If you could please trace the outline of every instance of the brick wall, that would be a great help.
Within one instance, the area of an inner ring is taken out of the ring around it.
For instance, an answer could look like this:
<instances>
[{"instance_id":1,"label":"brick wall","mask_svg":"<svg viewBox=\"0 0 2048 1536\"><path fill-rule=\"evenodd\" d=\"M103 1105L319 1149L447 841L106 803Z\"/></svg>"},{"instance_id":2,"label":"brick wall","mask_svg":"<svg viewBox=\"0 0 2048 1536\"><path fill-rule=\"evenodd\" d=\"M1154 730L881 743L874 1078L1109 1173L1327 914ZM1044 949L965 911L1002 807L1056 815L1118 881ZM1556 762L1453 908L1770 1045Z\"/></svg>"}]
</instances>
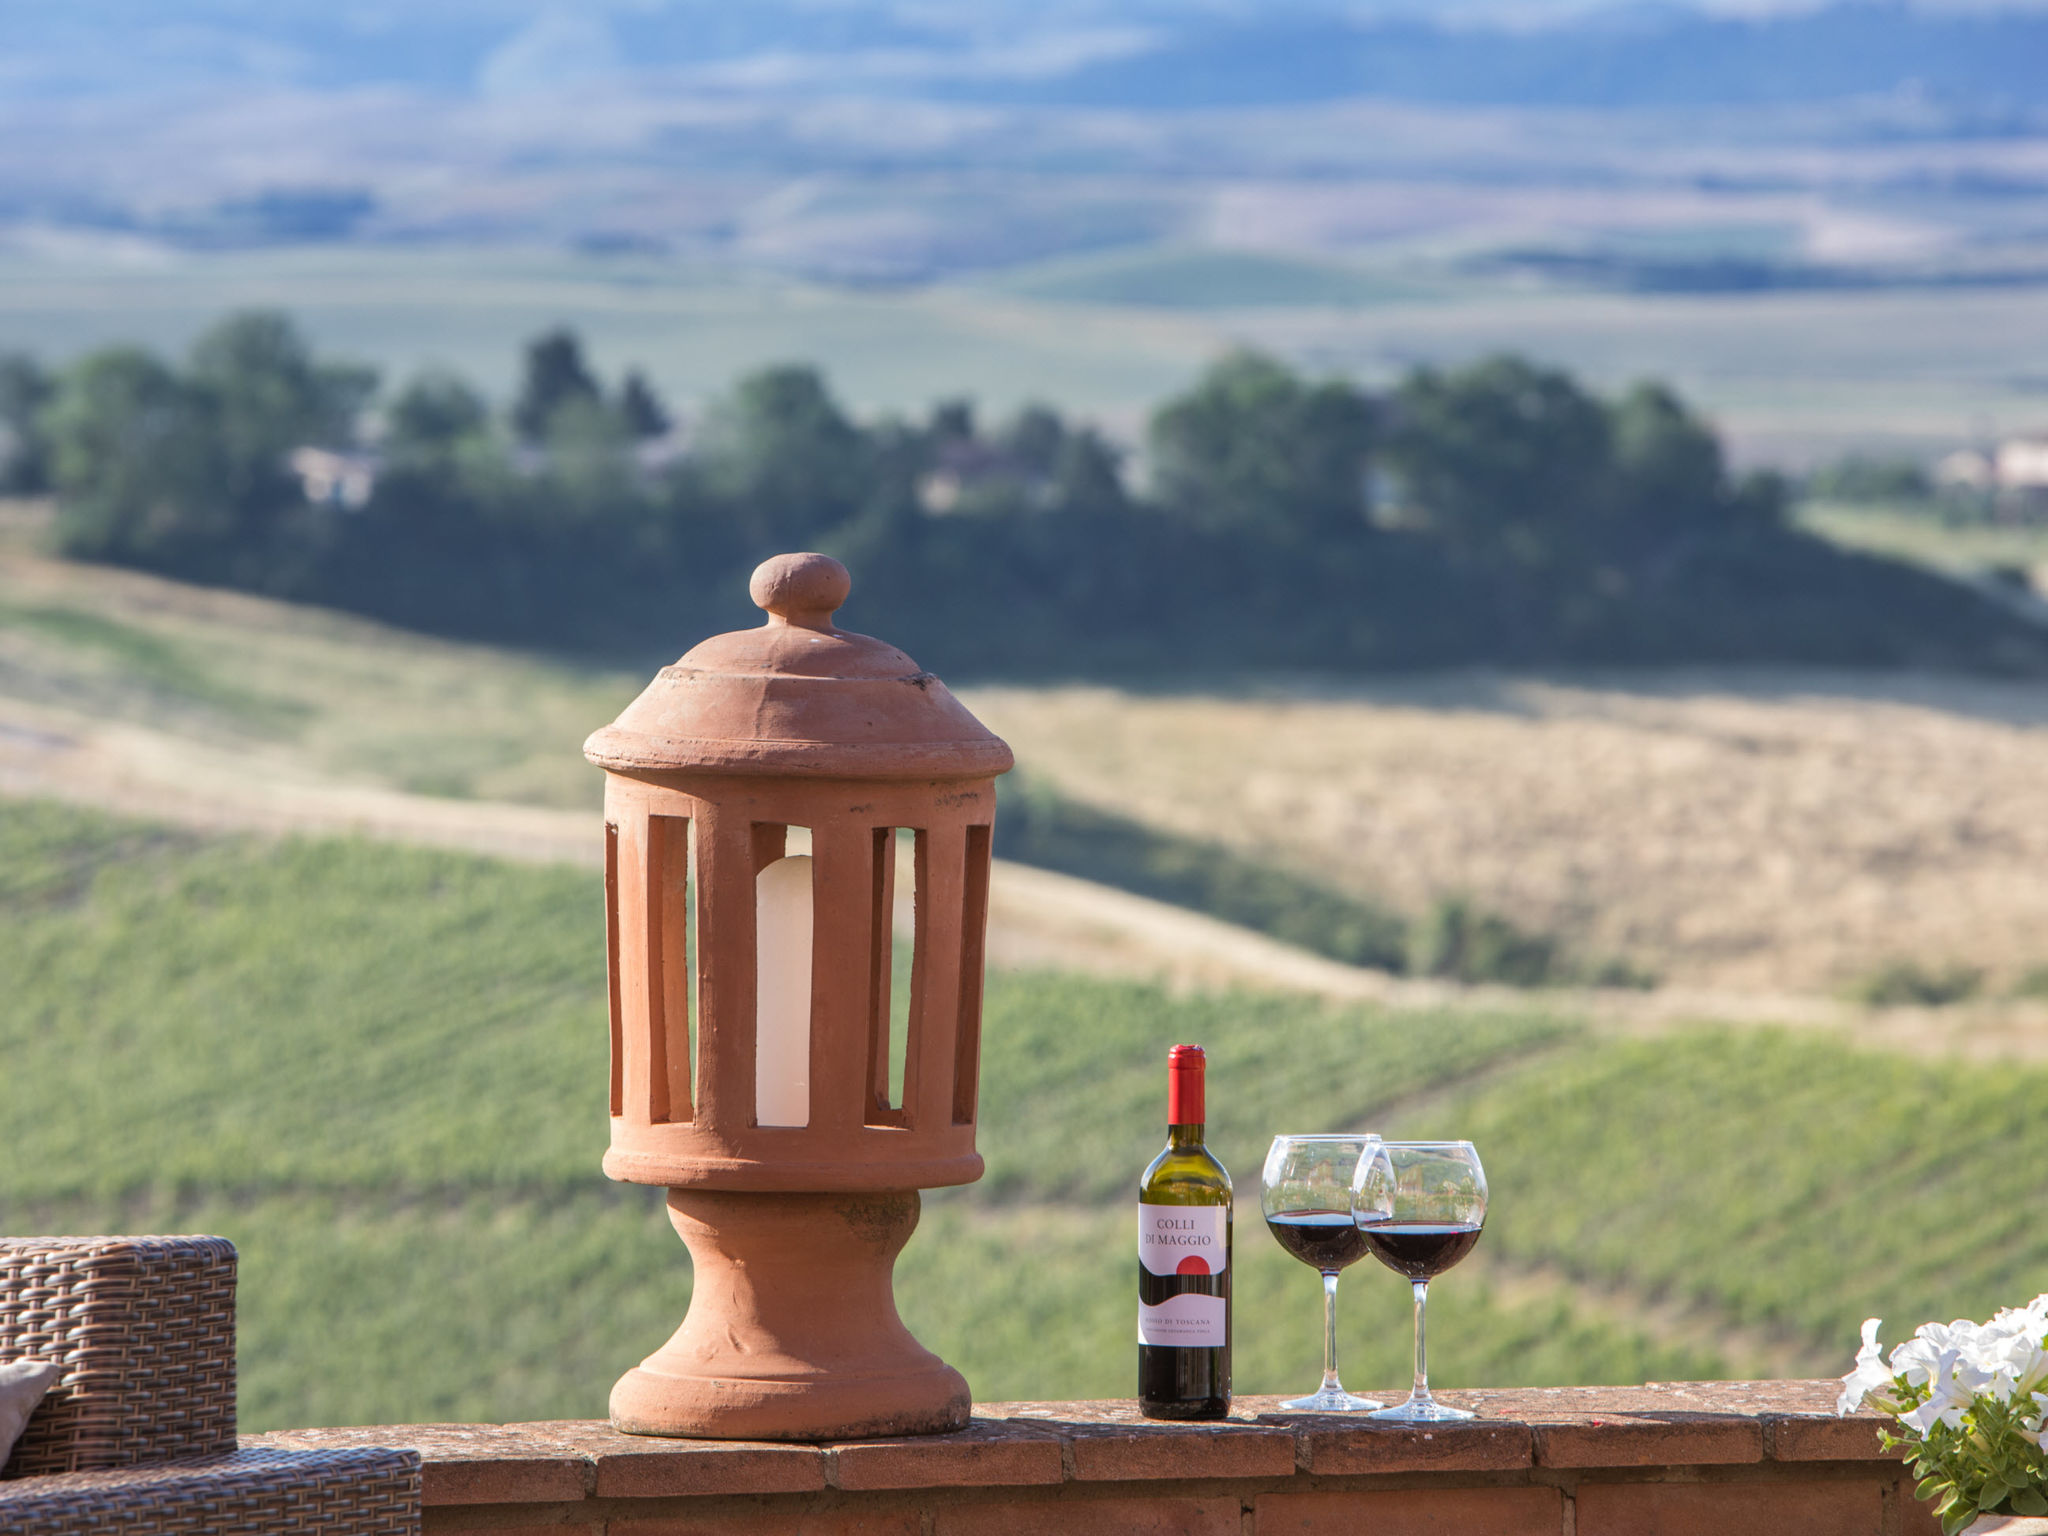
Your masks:
<instances>
[{"instance_id":1,"label":"brick wall","mask_svg":"<svg viewBox=\"0 0 2048 1536\"><path fill-rule=\"evenodd\" d=\"M817 1446L662 1440L620 1435L601 1421L302 1430L251 1437L244 1443L304 1447L371 1444L418 1448L425 1461L426 1531L528 1536L990 1536L1045 1532L1066 1536L1352 1536L1892 1536L1932 1536L1937 1530L1896 1460L1878 1447L1875 1417L1834 1418L1835 1382L1755 1382L1438 1394L1481 1415L1469 1424L1395 1427L1336 1415L1281 1415L1275 1399L1241 1399L1231 1420L1211 1425L1151 1424L1122 1402L985 1404L962 1434Z\"/></svg>"}]
</instances>

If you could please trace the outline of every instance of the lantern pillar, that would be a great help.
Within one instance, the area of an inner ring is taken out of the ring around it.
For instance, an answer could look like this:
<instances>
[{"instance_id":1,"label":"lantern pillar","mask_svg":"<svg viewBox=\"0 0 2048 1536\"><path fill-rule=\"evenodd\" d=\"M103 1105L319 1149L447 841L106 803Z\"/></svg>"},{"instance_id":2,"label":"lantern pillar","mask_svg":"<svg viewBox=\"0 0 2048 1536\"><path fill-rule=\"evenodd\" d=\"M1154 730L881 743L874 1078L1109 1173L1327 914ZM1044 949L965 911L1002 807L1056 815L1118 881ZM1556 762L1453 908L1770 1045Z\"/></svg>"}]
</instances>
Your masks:
<instances>
[{"instance_id":1,"label":"lantern pillar","mask_svg":"<svg viewBox=\"0 0 2048 1536\"><path fill-rule=\"evenodd\" d=\"M777 557L756 570L750 590L768 622L699 644L585 747L607 774L607 928L613 1053L610 1176L667 1188L670 1220L691 1253L695 1279L689 1311L677 1333L614 1388L612 1420L624 1432L720 1438L805 1440L950 1431L968 1423L967 1382L909 1334L893 1303L893 1264L918 1223L919 1189L973 1181L983 1166L975 1149L981 988L995 777L1011 765L1009 750L897 648L832 626L851 581L838 562L812 554ZM904 1000L893 921L900 846L916 916Z\"/></svg>"},{"instance_id":2,"label":"lantern pillar","mask_svg":"<svg viewBox=\"0 0 2048 1536\"><path fill-rule=\"evenodd\" d=\"M713 1434L721 1438L861 1437L950 1431L966 1427L972 1402L965 1378L916 1341L897 1314L893 1294L893 1264L917 1224L920 1201L916 1190L854 1194L749 1193L671 1189L669 1217L691 1253L695 1280L689 1314L671 1341L618 1382L610 1399L613 1423L630 1434Z\"/></svg>"}]
</instances>

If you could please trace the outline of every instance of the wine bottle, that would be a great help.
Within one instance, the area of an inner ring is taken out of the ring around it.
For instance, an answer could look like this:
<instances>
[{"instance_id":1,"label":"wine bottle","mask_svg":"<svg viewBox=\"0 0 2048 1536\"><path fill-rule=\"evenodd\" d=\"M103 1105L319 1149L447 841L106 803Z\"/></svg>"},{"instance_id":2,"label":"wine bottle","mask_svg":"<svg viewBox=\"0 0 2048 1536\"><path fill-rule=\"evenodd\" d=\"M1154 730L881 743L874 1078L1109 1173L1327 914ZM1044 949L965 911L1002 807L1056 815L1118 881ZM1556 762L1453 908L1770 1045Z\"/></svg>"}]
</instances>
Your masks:
<instances>
[{"instance_id":1,"label":"wine bottle","mask_svg":"<svg viewBox=\"0 0 2048 1536\"><path fill-rule=\"evenodd\" d=\"M1182 1044L1169 1050L1168 1145L1146 1168L1139 1188L1139 1401L1143 1416L1162 1419L1213 1419L1228 1415L1231 1386L1232 1193L1229 1174L1204 1145L1206 1056L1201 1046Z\"/></svg>"}]
</instances>

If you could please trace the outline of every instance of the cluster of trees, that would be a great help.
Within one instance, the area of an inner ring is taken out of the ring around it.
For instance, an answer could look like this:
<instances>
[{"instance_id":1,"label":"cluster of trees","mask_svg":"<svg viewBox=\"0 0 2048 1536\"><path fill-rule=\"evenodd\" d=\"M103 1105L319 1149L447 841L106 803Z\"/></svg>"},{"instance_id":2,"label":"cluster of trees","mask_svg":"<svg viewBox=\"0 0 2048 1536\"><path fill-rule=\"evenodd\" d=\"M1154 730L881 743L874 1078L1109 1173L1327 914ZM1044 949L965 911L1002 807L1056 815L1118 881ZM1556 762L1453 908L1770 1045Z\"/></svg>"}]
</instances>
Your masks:
<instances>
[{"instance_id":1,"label":"cluster of trees","mask_svg":"<svg viewBox=\"0 0 2048 1536\"><path fill-rule=\"evenodd\" d=\"M669 652L708 629L749 622L744 576L766 553L816 547L844 558L858 577L846 623L882 630L933 666L957 671L1138 672L1225 666L1405 666L1471 662L1761 660L2033 664L2043 651L2032 631L1967 591L1901 566L1840 552L1785 525L1785 485L1769 475L1733 478L1710 428L1662 385L1603 399L1563 373L1507 356L1448 371L1419 369L1381 396L1246 352L1226 357L1149 420L1140 488L1115 443L1042 405L985 426L967 401L944 402L919 419L855 420L813 368L782 365L745 376L683 428L637 372L608 390L565 331L532 342L517 397L502 415L458 376L429 372L382 398L369 371L320 359L283 315L231 316L200 338L181 367L130 347L92 353L50 377L25 358L0 359L0 470L14 489L54 488L63 551L343 607L438 632L583 650ZM379 461L374 491L357 511L309 505L285 463L295 446L361 444L367 424Z\"/></svg>"}]
</instances>

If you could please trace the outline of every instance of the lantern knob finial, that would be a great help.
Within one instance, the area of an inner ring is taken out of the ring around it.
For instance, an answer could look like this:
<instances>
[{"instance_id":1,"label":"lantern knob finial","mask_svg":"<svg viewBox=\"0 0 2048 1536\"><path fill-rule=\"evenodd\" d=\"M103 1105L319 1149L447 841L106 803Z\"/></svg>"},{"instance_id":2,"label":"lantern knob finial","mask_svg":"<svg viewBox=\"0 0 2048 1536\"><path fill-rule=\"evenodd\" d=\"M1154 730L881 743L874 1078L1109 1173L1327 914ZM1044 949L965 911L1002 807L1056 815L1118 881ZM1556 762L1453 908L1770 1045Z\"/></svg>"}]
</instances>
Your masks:
<instances>
[{"instance_id":1,"label":"lantern knob finial","mask_svg":"<svg viewBox=\"0 0 2048 1536\"><path fill-rule=\"evenodd\" d=\"M821 631L832 631L832 616L850 593L851 576L841 562L819 552L780 554L761 563L751 575L749 590L753 602L771 615L771 621Z\"/></svg>"}]
</instances>

